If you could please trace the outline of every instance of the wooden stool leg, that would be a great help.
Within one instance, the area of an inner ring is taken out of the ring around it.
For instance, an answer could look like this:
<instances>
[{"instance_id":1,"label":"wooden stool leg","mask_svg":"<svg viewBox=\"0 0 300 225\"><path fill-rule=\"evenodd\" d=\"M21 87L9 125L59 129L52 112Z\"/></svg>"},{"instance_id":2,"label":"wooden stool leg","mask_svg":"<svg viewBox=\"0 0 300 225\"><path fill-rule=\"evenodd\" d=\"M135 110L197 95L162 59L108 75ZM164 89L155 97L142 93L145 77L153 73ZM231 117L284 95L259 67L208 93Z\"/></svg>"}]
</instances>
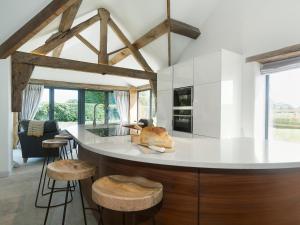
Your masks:
<instances>
[{"instance_id":1,"label":"wooden stool leg","mask_svg":"<svg viewBox=\"0 0 300 225\"><path fill-rule=\"evenodd\" d=\"M87 225L86 215L84 201L82 191L81 181L78 181L79 185L80 194L81 198L82 207L84 219L84 224Z\"/></svg>"},{"instance_id":2,"label":"wooden stool leg","mask_svg":"<svg viewBox=\"0 0 300 225\"><path fill-rule=\"evenodd\" d=\"M66 224L65 223L65 219L67 206L68 202L67 204L68 200L68 195L70 188L70 181L68 181L67 184L67 188L66 192L65 201L63 215L62 225Z\"/></svg>"},{"instance_id":3,"label":"wooden stool leg","mask_svg":"<svg viewBox=\"0 0 300 225\"><path fill-rule=\"evenodd\" d=\"M54 179L52 186L50 195L48 204L45 218L44 223L44 225L46 225L49 212L51 204L53 194L55 186L55 181Z\"/></svg>"}]
</instances>

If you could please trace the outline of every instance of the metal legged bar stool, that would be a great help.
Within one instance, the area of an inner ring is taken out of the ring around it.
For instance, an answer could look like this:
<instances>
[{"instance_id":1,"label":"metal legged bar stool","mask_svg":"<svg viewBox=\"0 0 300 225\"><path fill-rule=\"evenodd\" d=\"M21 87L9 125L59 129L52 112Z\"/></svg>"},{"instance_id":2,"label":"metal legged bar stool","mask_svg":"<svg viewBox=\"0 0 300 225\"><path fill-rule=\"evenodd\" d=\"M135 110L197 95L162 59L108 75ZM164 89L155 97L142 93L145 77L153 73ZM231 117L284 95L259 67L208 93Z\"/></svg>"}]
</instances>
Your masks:
<instances>
[{"instance_id":1,"label":"metal legged bar stool","mask_svg":"<svg viewBox=\"0 0 300 225\"><path fill-rule=\"evenodd\" d=\"M67 134L58 134L60 135L56 135L55 138L56 139L61 139L66 140L68 141L69 149L71 155L71 159L74 159L73 155L73 151L72 142L70 142L74 139L73 138L71 135Z\"/></svg>"},{"instance_id":2,"label":"metal legged bar stool","mask_svg":"<svg viewBox=\"0 0 300 225\"><path fill-rule=\"evenodd\" d=\"M47 224L47 221L53 195L55 189L55 185L56 181L67 181L67 189L65 199L64 210L63 212L62 225L66 224L65 223L65 218L66 214L67 204L68 195L70 191L70 181L78 181L81 199L83 215L84 217L84 221L85 225L87 225L85 209L86 210L91 208L85 208L81 185L81 180L87 179L89 178L93 180L93 176L95 175L96 168L84 161L78 160L60 160L49 164L47 167L47 174L53 181L47 209L44 224L45 225Z\"/></svg>"},{"instance_id":3,"label":"metal legged bar stool","mask_svg":"<svg viewBox=\"0 0 300 225\"><path fill-rule=\"evenodd\" d=\"M133 214L132 221L132 225L136 224L134 216L134 212L136 212L152 208L153 207L161 202L163 195L163 187L161 183L155 182L142 177L131 177L119 175L111 175L113 176L108 176L98 179L92 186L92 198L95 203L100 206L104 209L108 209L116 211L123 212L123 224L126 224L126 213L130 212ZM155 218L153 215L152 220L153 224L155 224ZM98 225L104 222L99 220Z\"/></svg>"},{"instance_id":4,"label":"metal legged bar stool","mask_svg":"<svg viewBox=\"0 0 300 225\"><path fill-rule=\"evenodd\" d=\"M50 159L50 152L53 151L59 151L59 158L62 159L64 154L65 156L65 148L64 148L67 144L67 140L50 139L48 140L44 140L42 143L43 150L46 151L47 158L46 156L43 163L42 170L40 176L37 192L36 194L35 205L36 208L47 208L47 206L38 204L40 195L41 193L41 197L50 194L50 192L45 192L46 172L46 168L49 163ZM55 191L66 191L66 188L59 188ZM59 204L53 205L50 207L55 207L65 204L63 203ZM72 194L71 196L71 200L69 200L70 203L72 200ZM49 185L50 179L49 181L48 179L48 187ZM55 157L53 157L53 162L55 159Z\"/></svg>"}]
</instances>

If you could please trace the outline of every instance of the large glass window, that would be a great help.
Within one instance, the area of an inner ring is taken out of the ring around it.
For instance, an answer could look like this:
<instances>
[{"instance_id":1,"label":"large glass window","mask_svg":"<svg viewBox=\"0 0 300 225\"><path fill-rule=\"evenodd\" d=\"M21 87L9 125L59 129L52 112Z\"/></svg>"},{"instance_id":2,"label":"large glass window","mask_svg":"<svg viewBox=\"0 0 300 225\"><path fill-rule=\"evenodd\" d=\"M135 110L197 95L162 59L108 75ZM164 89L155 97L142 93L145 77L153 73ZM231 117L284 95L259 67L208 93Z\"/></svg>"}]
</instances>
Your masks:
<instances>
[{"instance_id":1,"label":"large glass window","mask_svg":"<svg viewBox=\"0 0 300 225\"><path fill-rule=\"evenodd\" d=\"M93 123L94 115L94 109L96 105L96 123L99 124L104 124L105 122L105 92L101 91L85 91L85 124L91 124Z\"/></svg>"},{"instance_id":2,"label":"large glass window","mask_svg":"<svg viewBox=\"0 0 300 225\"><path fill-rule=\"evenodd\" d=\"M77 90L73 90L55 89L54 92L54 120L58 121L61 128L62 127L77 124L78 120L78 92Z\"/></svg>"},{"instance_id":3,"label":"large glass window","mask_svg":"<svg viewBox=\"0 0 300 225\"><path fill-rule=\"evenodd\" d=\"M44 89L42 99L37 113L35 117L36 120L54 120L58 121L61 128L65 128L65 127L79 123L84 124L93 124L94 116L94 109L96 105L96 121L97 125L102 124L120 124L120 118L116 102L114 93L111 91L103 91L81 90L62 89L49 87Z\"/></svg>"},{"instance_id":4,"label":"large glass window","mask_svg":"<svg viewBox=\"0 0 300 225\"><path fill-rule=\"evenodd\" d=\"M40 104L39 105L38 110L36 114L34 119L36 120L40 120L44 121L49 119L49 106L50 94L50 90L48 88L44 88Z\"/></svg>"},{"instance_id":5,"label":"large glass window","mask_svg":"<svg viewBox=\"0 0 300 225\"><path fill-rule=\"evenodd\" d=\"M267 118L266 135L268 139L273 140L300 142L300 90L299 86L300 80L300 69L295 69L297 70L292 70L278 73L268 76L267 81L267 101L268 105L266 114Z\"/></svg>"}]
</instances>

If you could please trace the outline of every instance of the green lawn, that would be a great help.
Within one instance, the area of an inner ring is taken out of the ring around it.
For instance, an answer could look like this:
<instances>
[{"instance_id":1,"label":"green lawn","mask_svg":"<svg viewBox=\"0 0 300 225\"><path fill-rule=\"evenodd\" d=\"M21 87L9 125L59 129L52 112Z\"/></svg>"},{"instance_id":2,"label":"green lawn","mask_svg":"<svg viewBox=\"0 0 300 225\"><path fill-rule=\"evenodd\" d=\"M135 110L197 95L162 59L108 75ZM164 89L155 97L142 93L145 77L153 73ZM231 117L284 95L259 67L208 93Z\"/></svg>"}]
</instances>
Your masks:
<instances>
[{"instance_id":1,"label":"green lawn","mask_svg":"<svg viewBox=\"0 0 300 225\"><path fill-rule=\"evenodd\" d=\"M277 128L273 128L272 130L273 134L273 138L274 140L287 141L296 142L300 142L300 129L290 129L284 128L286 129Z\"/></svg>"}]
</instances>

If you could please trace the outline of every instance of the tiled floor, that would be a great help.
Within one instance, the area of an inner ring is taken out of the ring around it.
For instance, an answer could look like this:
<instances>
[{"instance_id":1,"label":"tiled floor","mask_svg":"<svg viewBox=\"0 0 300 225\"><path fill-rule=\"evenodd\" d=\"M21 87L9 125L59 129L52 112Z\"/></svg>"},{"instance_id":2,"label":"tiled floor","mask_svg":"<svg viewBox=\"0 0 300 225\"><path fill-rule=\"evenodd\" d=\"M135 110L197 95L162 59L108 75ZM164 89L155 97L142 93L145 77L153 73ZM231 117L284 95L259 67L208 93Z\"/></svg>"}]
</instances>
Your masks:
<instances>
[{"instance_id":1,"label":"tiled floor","mask_svg":"<svg viewBox=\"0 0 300 225\"><path fill-rule=\"evenodd\" d=\"M11 176L7 178L0 178L0 225L38 225L43 223L46 210L44 209L38 209L34 207L35 196L42 164L42 159L29 159L27 164L23 164L20 151L15 149L14 154L14 160L20 164L20 168L14 168ZM80 200L80 194L77 188L74 195L74 199L72 203L68 204L66 220L66 225L79 225L84 224ZM56 225L61 224L63 209L64 208L61 207L50 210L48 225ZM97 224L91 212L87 211L88 225L93 225ZM64 193L59 193L54 196L54 201L64 201ZM49 198L45 196L41 203L46 204Z\"/></svg>"}]
</instances>

